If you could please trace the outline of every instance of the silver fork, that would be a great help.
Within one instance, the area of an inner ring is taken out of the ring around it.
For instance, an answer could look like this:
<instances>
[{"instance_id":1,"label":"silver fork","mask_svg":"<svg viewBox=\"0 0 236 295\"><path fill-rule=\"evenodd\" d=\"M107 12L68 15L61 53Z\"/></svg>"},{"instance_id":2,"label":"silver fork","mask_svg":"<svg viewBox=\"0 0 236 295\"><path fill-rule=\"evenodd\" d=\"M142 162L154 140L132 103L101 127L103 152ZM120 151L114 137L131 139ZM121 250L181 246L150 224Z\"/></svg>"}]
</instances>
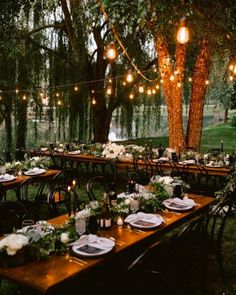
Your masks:
<instances>
[{"instance_id":1,"label":"silver fork","mask_svg":"<svg viewBox=\"0 0 236 295\"><path fill-rule=\"evenodd\" d=\"M69 262L73 262L78 264L82 266L88 265L87 264L88 262L77 257L69 255L68 253L66 256L66 258Z\"/></svg>"}]
</instances>

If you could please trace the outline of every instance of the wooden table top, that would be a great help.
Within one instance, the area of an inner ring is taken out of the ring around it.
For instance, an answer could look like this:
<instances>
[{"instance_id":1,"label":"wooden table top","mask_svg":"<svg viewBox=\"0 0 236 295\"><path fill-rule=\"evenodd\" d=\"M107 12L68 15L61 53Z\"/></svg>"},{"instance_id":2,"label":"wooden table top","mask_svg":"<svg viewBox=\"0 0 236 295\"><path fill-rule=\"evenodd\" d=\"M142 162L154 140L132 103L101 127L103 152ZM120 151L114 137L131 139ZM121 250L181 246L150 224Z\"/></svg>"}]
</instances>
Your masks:
<instances>
[{"instance_id":1,"label":"wooden table top","mask_svg":"<svg viewBox=\"0 0 236 295\"><path fill-rule=\"evenodd\" d=\"M1 182L1 189L3 189L5 191L9 189L17 187L24 181L29 178L34 177L34 176L20 175L21 176L16 176L16 179L12 180L13 181ZM48 170L46 170L46 172L42 174L38 175L35 175L35 176L44 178L50 178L54 176L62 170L50 169Z\"/></svg>"},{"instance_id":2,"label":"wooden table top","mask_svg":"<svg viewBox=\"0 0 236 295\"><path fill-rule=\"evenodd\" d=\"M197 205L195 208L189 211L179 213L166 210L161 213L165 221L165 224L159 228L145 231L136 231L125 226L121 227L114 225L110 230L97 232L99 236L108 237L113 237L116 241L114 250L104 256L97 258L81 258L82 262L77 258L73 259L69 255L59 256L54 255L49 259L42 261L33 261L22 266L7 268L0 268L0 276L15 281L20 284L32 288L35 293L45 294L51 291L56 287L66 282L72 278L78 277L82 274L89 272L90 270L115 256L122 251L124 251L150 238L157 238L170 231L174 228L190 220L199 214L207 210L210 205L216 200L209 197L189 194L189 198L193 198ZM67 216L65 215L50 220L51 224L55 225L59 225L67 220Z\"/></svg>"}]
</instances>

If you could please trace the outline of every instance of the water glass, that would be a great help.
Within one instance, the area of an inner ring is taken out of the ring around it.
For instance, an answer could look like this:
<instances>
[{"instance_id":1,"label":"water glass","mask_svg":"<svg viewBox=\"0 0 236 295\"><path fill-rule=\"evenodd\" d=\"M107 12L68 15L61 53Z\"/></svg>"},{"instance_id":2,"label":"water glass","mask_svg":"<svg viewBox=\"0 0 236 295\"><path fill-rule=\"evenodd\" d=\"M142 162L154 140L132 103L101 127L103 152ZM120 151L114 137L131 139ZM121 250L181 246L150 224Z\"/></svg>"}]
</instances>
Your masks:
<instances>
[{"instance_id":1,"label":"water glass","mask_svg":"<svg viewBox=\"0 0 236 295\"><path fill-rule=\"evenodd\" d=\"M76 221L76 231L80 236L84 234L86 231L86 219L84 218L77 218Z\"/></svg>"},{"instance_id":2,"label":"water glass","mask_svg":"<svg viewBox=\"0 0 236 295\"><path fill-rule=\"evenodd\" d=\"M27 220L23 220L22 223L22 229L23 229L27 232L34 229L34 220L32 219L25 219Z\"/></svg>"}]
</instances>

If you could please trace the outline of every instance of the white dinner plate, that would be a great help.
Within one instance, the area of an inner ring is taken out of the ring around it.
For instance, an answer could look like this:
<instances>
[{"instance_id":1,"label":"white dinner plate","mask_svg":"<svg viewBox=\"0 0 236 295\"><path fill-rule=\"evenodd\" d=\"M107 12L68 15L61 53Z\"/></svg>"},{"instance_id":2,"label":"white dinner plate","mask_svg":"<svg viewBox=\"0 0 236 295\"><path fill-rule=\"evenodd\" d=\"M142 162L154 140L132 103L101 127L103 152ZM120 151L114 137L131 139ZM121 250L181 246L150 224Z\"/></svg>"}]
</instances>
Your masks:
<instances>
[{"instance_id":1,"label":"white dinner plate","mask_svg":"<svg viewBox=\"0 0 236 295\"><path fill-rule=\"evenodd\" d=\"M29 176L33 176L42 174L46 172L46 170L44 169L39 169L35 170L29 170L24 172L25 175Z\"/></svg>"},{"instance_id":2,"label":"white dinner plate","mask_svg":"<svg viewBox=\"0 0 236 295\"><path fill-rule=\"evenodd\" d=\"M4 175L0 175L0 182L7 182L15 180L17 178L13 175L6 176Z\"/></svg>"},{"instance_id":3,"label":"white dinner plate","mask_svg":"<svg viewBox=\"0 0 236 295\"><path fill-rule=\"evenodd\" d=\"M176 202L172 199L168 199L163 201L163 205L168 209L178 211L184 211L192 209L195 205L195 203L191 204L185 204L181 202Z\"/></svg>"},{"instance_id":4,"label":"white dinner plate","mask_svg":"<svg viewBox=\"0 0 236 295\"><path fill-rule=\"evenodd\" d=\"M137 220L130 222L128 223L133 227L143 229L150 229L155 228L163 224L163 220L160 216L160 218L156 218L155 220L149 219L151 220L145 219L143 219L141 218Z\"/></svg>"},{"instance_id":5,"label":"white dinner plate","mask_svg":"<svg viewBox=\"0 0 236 295\"><path fill-rule=\"evenodd\" d=\"M81 153L81 151L79 150L74 151L68 152L68 155L76 155Z\"/></svg>"},{"instance_id":6,"label":"white dinner plate","mask_svg":"<svg viewBox=\"0 0 236 295\"><path fill-rule=\"evenodd\" d=\"M103 239L105 243L109 242L111 245L111 247L104 247L104 248L100 245L96 243L88 243L86 242L78 245L76 244L72 246L72 251L77 254L81 256L88 257L94 257L103 255L110 252L114 248L115 244L112 240L107 238L99 237L99 239L102 243Z\"/></svg>"},{"instance_id":7,"label":"white dinner plate","mask_svg":"<svg viewBox=\"0 0 236 295\"><path fill-rule=\"evenodd\" d=\"M218 168L223 168L223 166L219 165L215 164L217 165L207 164L206 165L207 167Z\"/></svg>"}]
</instances>

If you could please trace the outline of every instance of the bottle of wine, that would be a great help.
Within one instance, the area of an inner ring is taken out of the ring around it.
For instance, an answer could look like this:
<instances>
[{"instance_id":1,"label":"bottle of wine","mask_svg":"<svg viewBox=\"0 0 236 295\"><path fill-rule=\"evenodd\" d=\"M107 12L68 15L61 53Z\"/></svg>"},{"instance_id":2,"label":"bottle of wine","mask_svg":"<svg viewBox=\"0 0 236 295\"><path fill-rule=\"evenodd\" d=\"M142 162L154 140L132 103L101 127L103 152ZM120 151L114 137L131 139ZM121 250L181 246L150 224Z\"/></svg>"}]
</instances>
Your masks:
<instances>
[{"instance_id":1,"label":"bottle of wine","mask_svg":"<svg viewBox=\"0 0 236 295\"><path fill-rule=\"evenodd\" d=\"M111 214L109 202L109 193L104 193L103 202L102 210L101 211L100 222L99 222L101 230L102 229L107 229L111 227Z\"/></svg>"},{"instance_id":2,"label":"bottle of wine","mask_svg":"<svg viewBox=\"0 0 236 295\"><path fill-rule=\"evenodd\" d=\"M110 205L116 205L117 203L117 196L115 184L113 181L110 186L110 187L109 197Z\"/></svg>"},{"instance_id":3,"label":"bottle of wine","mask_svg":"<svg viewBox=\"0 0 236 295\"><path fill-rule=\"evenodd\" d=\"M159 158L163 156L164 152L164 147L163 149L161 142L158 147L158 156Z\"/></svg>"}]
</instances>

